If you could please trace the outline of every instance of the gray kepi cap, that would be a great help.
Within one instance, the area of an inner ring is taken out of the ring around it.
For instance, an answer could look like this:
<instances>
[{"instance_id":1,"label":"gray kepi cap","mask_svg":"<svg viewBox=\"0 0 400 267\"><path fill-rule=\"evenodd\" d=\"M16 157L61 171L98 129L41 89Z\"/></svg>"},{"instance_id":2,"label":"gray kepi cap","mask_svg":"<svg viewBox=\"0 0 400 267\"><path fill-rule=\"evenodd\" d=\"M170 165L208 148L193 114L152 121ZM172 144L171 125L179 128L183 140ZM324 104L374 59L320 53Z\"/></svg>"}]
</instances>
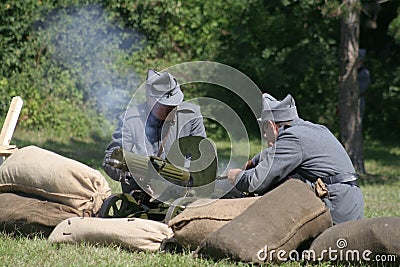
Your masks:
<instances>
[{"instance_id":1,"label":"gray kepi cap","mask_svg":"<svg viewBox=\"0 0 400 267\"><path fill-rule=\"evenodd\" d=\"M272 96L266 93L262 94L262 107L261 118L258 120L263 122L269 120L276 122L290 121L298 117L297 111L293 97L289 93L283 100L279 101Z\"/></svg>"},{"instance_id":2,"label":"gray kepi cap","mask_svg":"<svg viewBox=\"0 0 400 267\"><path fill-rule=\"evenodd\" d=\"M149 68L147 75L146 84L145 83L146 89L146 95L152 97L158 102L163 105L172 106L176 106L182 103L184 96L177 81L175 77L168 72L164 71L165 72L158 72Z\"/></svg>"}]
</instances>

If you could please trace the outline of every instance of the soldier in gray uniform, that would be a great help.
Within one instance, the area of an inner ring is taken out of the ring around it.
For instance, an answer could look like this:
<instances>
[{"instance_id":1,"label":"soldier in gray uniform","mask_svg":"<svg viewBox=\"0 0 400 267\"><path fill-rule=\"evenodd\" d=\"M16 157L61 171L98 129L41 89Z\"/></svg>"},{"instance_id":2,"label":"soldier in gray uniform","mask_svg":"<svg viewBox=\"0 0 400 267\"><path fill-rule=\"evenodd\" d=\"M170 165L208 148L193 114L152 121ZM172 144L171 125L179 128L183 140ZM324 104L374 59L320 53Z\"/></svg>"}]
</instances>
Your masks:
<instances>
[{"instance_id":1,"label":"soldier in gray uniform","mask_svg":"<svg viewBox=\"0 0 400 267\"><path fill-rule=\"evenodd\" d=\"M289 95L280 102L268 94L263 94L263 108L260 120L263 126L263 136L267 139L269 147L253 158L247 165L246 170L232 169L228 171L228 180L241 191L262 194L266 193L290 178L298 178L313 186L321 186L328 190L322 199L330 210L334 224L363 218L364 202L362 193L357 184L357 177L351 161L344 148L332 133L324 126L305 121L298 117L294 99Z\"/></svg>"},{"instance_id":2,"label":"soldier in gray uniform","mask_svg":"<svg viewBox=\"0 0 400 267\"><path fill-rule=\"evenodd\" d=\"M112 153L115 149L123 147L125 151L129 151L140 155L149 156L151 155L165 158L175 140L181 137L188 136L199 136L206 137L205 128L203 124L203 118L199 106L189 103L183 103L184 96L177 81L174 76L167 72L158 72L153 70L149 70L147 75L146 84L146 102L129 108L120 116L118 125L116 131L113 133L111 142L106 149L103 163L103 167L106 173L113 179L121 182L123 192L128 193L135 189L138 189L138 186L129 173L123 173L107 163Z\"/></svg>"},{"instance_id":3,"label":"soldier in gray uniform","mask_svg":"<svg viewBox=\"0 0 400 267\"><path fill-rule=\"evenodd\" d=\"M364 60L366 56L366 51L365 49L361 49L359 50L358 69L358 76L357 76L359 87L359 105L361 121L362 121L364 116L365 110L365 97L368 87L371 82L370 76L370 72L369 71L364 64Z\"/></svg>"}]
</instances>

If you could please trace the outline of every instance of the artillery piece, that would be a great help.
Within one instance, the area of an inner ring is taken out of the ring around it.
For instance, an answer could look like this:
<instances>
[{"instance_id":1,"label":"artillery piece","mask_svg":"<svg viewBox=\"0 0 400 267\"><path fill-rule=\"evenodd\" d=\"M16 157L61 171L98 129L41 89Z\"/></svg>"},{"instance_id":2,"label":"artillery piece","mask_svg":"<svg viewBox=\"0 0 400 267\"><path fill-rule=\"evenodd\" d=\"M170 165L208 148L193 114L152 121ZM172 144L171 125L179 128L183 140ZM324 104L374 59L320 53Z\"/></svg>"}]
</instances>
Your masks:
<instances>
[{"instance_id":1,"label":"artillery piece","mask_svg":"<svg viewBox=\"0 0 400 267\"><path fill-rule=\"evenodd\" d=\"M119 169L132 178L132 182L138 184L137 189L127 192L112 195L105 200L99 212L98 216L104 218L116 218L137 217L166 222L175 216L191 203L200 198L215 198L214 192L215 180L221 178L217 176L217 158L216 149L213 143L208 139L196 136L181 137L173 144L165 159L154 156L143 156L119 149L114 150L108 163L114 167Z\"/></svg>"}]
</instances>

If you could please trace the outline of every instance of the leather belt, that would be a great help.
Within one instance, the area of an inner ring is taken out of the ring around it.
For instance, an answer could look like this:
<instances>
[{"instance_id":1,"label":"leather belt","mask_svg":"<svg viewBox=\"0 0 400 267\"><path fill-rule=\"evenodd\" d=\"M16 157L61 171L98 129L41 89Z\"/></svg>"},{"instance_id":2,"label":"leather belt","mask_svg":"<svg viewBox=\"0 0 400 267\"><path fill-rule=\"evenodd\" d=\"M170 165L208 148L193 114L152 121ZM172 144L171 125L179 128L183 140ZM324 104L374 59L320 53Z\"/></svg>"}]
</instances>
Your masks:
<instances>
[{"instance_id":1,"label":"leather belt","mask_svg":"<svg viewBox=\"0 0 400 267\"><path fill-rule=\"evenodd\" d=\"M357 181L357 180L359 176L357 173L340 173L340 174L324 177L320 179L326 184L333 184L340 183L358 186Z\"/></svg>"}]
</instances>

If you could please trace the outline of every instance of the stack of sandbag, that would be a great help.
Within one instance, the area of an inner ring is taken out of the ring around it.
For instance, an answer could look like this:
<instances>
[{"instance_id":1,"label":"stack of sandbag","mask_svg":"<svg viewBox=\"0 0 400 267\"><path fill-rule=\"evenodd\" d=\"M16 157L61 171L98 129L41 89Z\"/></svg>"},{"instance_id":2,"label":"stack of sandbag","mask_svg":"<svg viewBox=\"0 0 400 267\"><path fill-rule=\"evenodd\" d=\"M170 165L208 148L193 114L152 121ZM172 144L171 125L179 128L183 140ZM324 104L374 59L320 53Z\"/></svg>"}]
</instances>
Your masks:
<instances>
[{"instance_id":1,"label":"stack of sandbag","mask_svg":"<svg viewBox=\"0 0 400 267\"><path fill-rule=\"evenodd\" d=\"M352 221L338 224L326 230L314 240L309 249L307 254L310 261L326 261L346 263L352 263L375 264L388 266L390 265L399 266L400 260L400 217L381 217L377 218L371 218Z\"/></svg>"},{"instance_id":2,"label":"stack of sandbag","mask_svg":"<svg viewBox=\"0 0 400 267\"><path fill-rule=\"evenodd\" d=\"M138 218L116 218L112 219L98 218L71 218L63 221L56 227L49 237L50 243L67 243L71 244L84 242L95 245L116 245L134 251L159 251L164 240L171 238L173 234L172 230L164 223Z\"/></svg>"},{"instance_id":3,"label":"stack of sandbag","mask_svg":"<svg viewBox=\"0 0 400 267\"><path fill-rule=\"evenodd\" d=\"M0 230L3 230L9 233L18 233L26 235L40 233L44 236L49 236L51 232L58 223L68 218L81 215L79 211L75 209L65 205L53 202L51 202L39 197L30 196L19 193L2 193L0 196Z\"/></svg>"},{"instance_id":4,"label":"stack of sandbag","mask_svg":"<svg viewBox=\"0 0 400 267\"><path fill-rule=\"evenodd\" d=\"M309 247L313 239L325 230L333 225L329 210L324 204L315 194L308 185L298 180L291 179L266 194L249 207L242 213L231 221L209 235L200 245L196 252L197 256L204 256L216 259L229 258L238 261L250 263L280 262L294 258L296 261L296 252Z\"/></svg>"},{"instance_id":5,"label":"stack of sandbag","mask_svg":"<svg viewBox=\"0 0 400 267\"><path fill-rule=\"evenodd\" d=\"M210 234L221 227L226 224L239 215L258 199L260 197L248 197L250 198L230 199L221 199L217 200L213 199L200 199L194 202L181 213L176 216L168 223L174 233L174 237L180 245L191 250L195 250L200 243Z\"/></svg>"},{"instance_id":6,"label":"stack of sandbag","mask_svg":"<svg viewBox=\"0 0 400 267\"><path fill-rule=\"evenodd\" d=\"M51 215L42 211L47 209L50 212L54 209L65 211L71 215L70 217L77 216L93 216L97 213L105 199L111 194L111 190L106 180L99 171L93 169L79 162L62 156L47 150L33 146L29 146L20 149L7 159L0 167L0 193L13 193L15 194L1 194L2 199L6 204L2 205L0 211L0 227L4 228L7 223L7 229L13 225L9 223L13 221L20 222L25 220L26 224L37 225L42 224L44 220ZM64 214L56 220L46 222L47 226L54 227L68 215ZM16 223L15 227L23 232L20 223ZM9 212L9 210L23 210L23 213ZM24 193L23 196L15 193ZM22 219L23 214L27 215ZM37 214L37 216L32 216L32 214Z\"/></svg>"}]
</instances>

